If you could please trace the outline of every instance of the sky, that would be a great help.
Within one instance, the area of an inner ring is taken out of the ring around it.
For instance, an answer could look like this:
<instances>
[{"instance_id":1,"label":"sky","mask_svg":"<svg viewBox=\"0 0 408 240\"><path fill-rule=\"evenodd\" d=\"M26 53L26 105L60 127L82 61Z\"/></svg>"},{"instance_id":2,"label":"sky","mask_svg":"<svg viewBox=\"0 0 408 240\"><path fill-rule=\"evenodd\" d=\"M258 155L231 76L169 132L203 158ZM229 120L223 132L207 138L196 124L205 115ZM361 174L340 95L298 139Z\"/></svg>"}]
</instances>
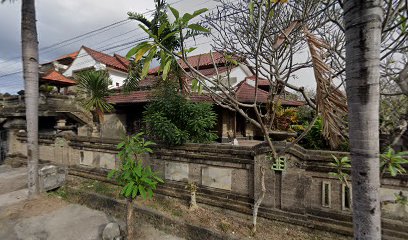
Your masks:
<instances>
[{"instance_id":1,"label":"sky","mask_svg":"<svg viewBox=\"0 0 408 240\"><path fill-rule=\"evenodd\" d=\"M110 54L116 53L124 55L135 44L131 43L145 36L138 27L136 21L117 22L127 19L127 11L145 13L147 17L151 16L151 11L154 7L154 0L115 0L71 0L67 1L45 0L36 0L37 23L40 54L40 63L48 62L58 57L78 50L83 45ZM21 60L21 39L20 34L21 0L17 0L12 3L6 2L0 5L0 93L14 93L23 88L22 73L15 73L21 71L22 67ZM212 0L167 0L170 4L181 12L190 12L205 7L209 9L216 7L216 2ZM189 43L198 47L196 53L209 52L211 39L201 38ZM310 71L305 71L298 76L304 80L305 87L314 88L313 75ZM115 25L77 39L65 42L67 40L115 23Z\"/></svg>"}]
</instances>

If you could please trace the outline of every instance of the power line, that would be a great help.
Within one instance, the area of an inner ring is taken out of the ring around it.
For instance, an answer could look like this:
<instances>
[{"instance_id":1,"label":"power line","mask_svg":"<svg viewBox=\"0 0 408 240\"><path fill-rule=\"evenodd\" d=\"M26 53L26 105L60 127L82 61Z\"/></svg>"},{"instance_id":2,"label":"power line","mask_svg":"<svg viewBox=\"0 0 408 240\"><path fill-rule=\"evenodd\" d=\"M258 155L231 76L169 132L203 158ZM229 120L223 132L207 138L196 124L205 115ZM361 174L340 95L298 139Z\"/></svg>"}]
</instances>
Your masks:
<instances>
[{"instance_id":1,"label":"power line","mask_svg":"<svg viewBox=\"0 0 408 240\"><path fill-rule=\"evenodd\" d=\"M108 25L104 27L91 31L87 33L83 34L77 36L63 41L58 43L56 43L44 48L41 48L41 50L48 49L55 47L62 44L76 39L81 37L86 36L99 31L104 30L104 31L92 35L87 37L89 37L94 36L103 32L110 30L110 27L117 26L115 27L121 26L117 24L119 24L123 25L123 24L128 22L129 20L130 19L126 19ZM5 74L0 76L0 78L2 78L20 73L22 72L21 70L10 73ZM108 48L109 49L113 49L122 46L126 46L136 42L132 42L134 41L122 44ZM132 30L125 33L117 35L114 38L121 36L133 31L135 30ZM174 5L181 2L186 0L180 0L173 3L172 4ZM142 14L146 14L155 10L149 10ZM203 3L202 3L198 5L202 5L210 1L211 0L208 0ZM69 43L71 44L85 39L80 39L82 40L77 40L74 42ZM215 9L216 7L209 9L209 11ZM104 41L103 42L113 39L113 38L111 38ZM123 41L130 38L125 38L127 39L123 39L120 41ZM56 50L52 50L50 51L44 53L47 53ZM70 44L66 44L60 47L62 47ZM203 44L199 44L197 45L201 45ZM201 37L203 36L198 36Z\"/></svg>"},{"instance_id":2,"label":"power line","mask_svg":"<svg viewBox=\"0 0 408 240\"><path fill-rule=\"evenodd\" d=\"M45 50L59 46L62 44L70 42L79 38L81 38L87 36L94 33L97 33L93 35L92 36L108 31L104 29L108 28L112 29L127 23L131 21L130 19L124 19L119 21L118 21L99 28L82 34L76 36L56 43L50 45L39 49L40 52L44 50ZM0 61L0 64L6 62L8 62L22 58L20 54L19 56L12 57L12 58ZM150 9L140 14L144 15L152 12L156 10L154 9ZM171 5L177 4L186 0L178 0L178 1L171 3L168 4ZM63 45L66 46L72 44L71 42L70 44ZM101 31L104 30L105 30L106 31Z\"/></svg>"},{"instance_id":3,"label":"power line","mask_svg":"<svg viewBox=\"0 0 408 240\"><path fill-rule=\"evenodd\" d=\"M118 21L103 27L77 36L63 41L58 43L53 44L47 47L42 48L40 49L40 53L42 55L54 52L58 49L72 44L81 41L108 31L112 29L114 29L127 23L131 22L130 19L123 19L125 20ZM16 66L16 68L21 68L21 65L17 67L16 65L21 63L17 62L16 62L2 67L3 70L9 68L15 68L12 66ZM181 2L186 1L184 0L179 0L169 4L170 5L175 5L180 3ZM17 73L21 71L22 70L13 72L9 73L4 74L6 75L12 75ZM144 15L151 12L152 12L156 10L154 9L141 13ZM128 32L114 36L117 37L122 36L132 31L128 31ZM3 61L3 63L9 61L14 60L19 58L21 57L19 57L9 60ZM110 40L114 38L109 38L102 42L105 42ZM211 0L208 0L203 3L199 4L200 5L204 4L210 1ZM41 51L49 49L51 49L42 53ZM125 39L123 39L124 42L124 40L132 38L133 37L129 37ZM4 76L0 76L1 79ZM1 61L0 64L2 63Z\"/></svg>"}]
</instances>

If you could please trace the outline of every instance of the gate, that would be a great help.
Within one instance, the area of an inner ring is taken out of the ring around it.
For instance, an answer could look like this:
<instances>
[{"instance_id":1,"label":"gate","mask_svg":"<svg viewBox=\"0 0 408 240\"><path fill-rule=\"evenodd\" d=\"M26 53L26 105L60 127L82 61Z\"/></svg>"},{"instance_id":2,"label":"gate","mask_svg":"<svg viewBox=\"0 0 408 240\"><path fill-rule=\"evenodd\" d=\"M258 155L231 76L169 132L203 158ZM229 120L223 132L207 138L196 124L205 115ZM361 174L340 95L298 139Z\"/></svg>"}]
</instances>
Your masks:
<instances>
[{"instance_id":1,"label":"gate","mask_svg":"<svg viewBox=\"0 0 408 240\"><path fill-rule=\"evenodd\" d=\"M4 161L6 157L7 151L8 151L7 148L8 144L7 143L7 130L1 130L0 128L0 163L1 165Z\"/></svg>"}]
</instances>

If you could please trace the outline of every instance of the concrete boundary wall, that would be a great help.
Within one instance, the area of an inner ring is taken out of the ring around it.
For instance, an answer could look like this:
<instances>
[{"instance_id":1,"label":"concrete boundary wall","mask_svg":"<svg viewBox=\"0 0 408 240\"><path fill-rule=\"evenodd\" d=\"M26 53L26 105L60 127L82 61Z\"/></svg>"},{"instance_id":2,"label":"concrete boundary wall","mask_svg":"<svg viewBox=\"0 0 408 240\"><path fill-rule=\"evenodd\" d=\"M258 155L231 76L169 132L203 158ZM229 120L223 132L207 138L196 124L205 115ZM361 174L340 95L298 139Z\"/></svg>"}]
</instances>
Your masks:
<instances>
[{"instance_id":1,"label":"concrete boundary wall","mask_svg":"<svg viewBox=\"0 0 408 240\"><path fill-rule=\"evenodd\" d=\"M166 183L158 189L159 193L170 196L188 199L189 194L185 188L187 182L197 182L198 188L197 202L241 212L251 214L253 204L260 194L261 185L260 180L260 171L261 167L265 168L265 183L267 190L259 215L266 218L289 222L320 229L346 234L352 234L351 213L351 192L334 177L329 176L329 171L334 171L329 164L332 160L332 155L339 157L345 156L349 153L325 151L315 151L307 150L299 146L294 147L285 154L286 166L283 171L277 171L270 169L273 163L269 160L266 144L260 144L253 147L237 146L218 144L188 144L177 147L166 147L158 145L153 148L154 153L143 156L145 163L149 164L165 179ZM70 166L70 174L82 177L106 181L106 174L108 170L116 167L118 163L116 146L119 140L72 136L40 136L40 159L42 160ZM392 197L400 192L408 196L408 175L401 175L397 179L386 175L382 180L381 198L385 202L382 207L383 223L383 233L385 240L389 237L408 239L408 229L404 226L408 225L408 208L392 202ZM13 132L10 139L15 139L9 153L9 157L18 156L24 156L26 137L24 133ZM284 142L275 142L277 150L286 146Z\"/></svg>"}]
</instances>

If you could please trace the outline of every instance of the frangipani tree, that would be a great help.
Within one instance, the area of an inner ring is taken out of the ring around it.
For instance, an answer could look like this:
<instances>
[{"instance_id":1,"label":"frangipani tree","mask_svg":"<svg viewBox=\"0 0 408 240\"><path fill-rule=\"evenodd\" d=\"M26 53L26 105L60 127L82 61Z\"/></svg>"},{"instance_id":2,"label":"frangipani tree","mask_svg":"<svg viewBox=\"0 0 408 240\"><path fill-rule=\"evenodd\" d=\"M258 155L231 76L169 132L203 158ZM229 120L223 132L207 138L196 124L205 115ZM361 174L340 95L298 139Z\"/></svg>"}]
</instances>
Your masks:
<instances>
[{"instance_id":1,"label":"frangipani tree","mask_svg":"<svg viewBox=\"0 0 408 240\"><path fill-rule=\"evenodd\" d=\"M331 137L333 145L339 144L340 139L344 138L344 123L342 119L347 111L345 96L331 84L331 68L324 63L324 49L328 47L308 30L307 21L322 13L318 11L319 1L314 1L310 6L310 1L302 1L293 4L265 0L257 2L251 1L249 6L231 14L242 14L242 21L246 23L240 25L250 24L247 32L252 40L248 46L250 51L253 55L249 56L237 54L233 51L224 51L225 57L232 65L238 64L237 59L246 58L248 67L252 68L255 73L254 101L250 103L242 103L236 98L234 90L229 84L228 77L219 73L214 54L210 53L214 67L217 73L215 77L207 77L191 65L187 59L189 54L196 49L186 47L186 40L198 33L210 33L209 29L198 23L192 23L193 20L208 9L200 9L191 14L187 13L182 16L176 9L168 7L176 20L170 24L171 33L165 34L160 29L156 34L143 25L138 25L150 36L150 40L141 43L129 51L128 57L134 56L135 61L140 61L145 55L142 78L147 75L152 60L157 54L161 58L160 73L162 79L166 80L173 64L184 64L188 66L188 70L183 70L186 77L193 79L192 88L203 88L205 93L210 96L216 104L240 114L252 124L261 130L271 150L271 156L273 160L284 153L287 149L277 152L269 135L271 124L274 120L277 103L281 97L284 88L288 87L303 94L307 102L316 112L316 118L322 113L325 123L327 136ZM318 100L312 100L305 93L304 88L294 86L288 82L294 72L310 66L314 67L315 72L318 83ZM267 110L258 102L258 82L261 77L267 78L270 82L271 88ZM305 48L309 46L313 59L301 64L294 63L293 54L295 50ZM176 35L180 40L180 51L173 51L162 44L165 40ZM256 214L266 190L264 188L254 208L254 232L256 229ZM250 116L245 109L252 109L255 113L255 117ZM262 169L260 173L264 173L266 169ZM248 45L242 45L243 49ZM333 108L339 108L335 112ZM301 139L297 138L294 143Z\"/></svg>"}]
</instances>

